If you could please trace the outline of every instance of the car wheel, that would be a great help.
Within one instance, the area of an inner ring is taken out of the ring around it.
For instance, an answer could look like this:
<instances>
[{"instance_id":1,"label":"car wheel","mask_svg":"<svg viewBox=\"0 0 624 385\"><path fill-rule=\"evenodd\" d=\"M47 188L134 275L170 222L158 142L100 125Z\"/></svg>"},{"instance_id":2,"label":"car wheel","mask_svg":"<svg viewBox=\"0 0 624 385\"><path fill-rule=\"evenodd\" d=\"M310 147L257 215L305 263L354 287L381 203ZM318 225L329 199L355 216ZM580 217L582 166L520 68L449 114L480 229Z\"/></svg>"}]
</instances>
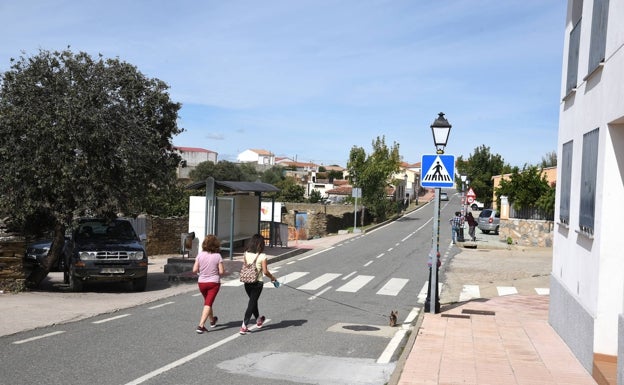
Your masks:
<instances>
[{"instance_id":1,"label":"car wheel","mask_svg":"<svg viewBox=\"0 0 624 385\"><path fill-rule=\"evenodd\" d=\"M147 275L143 277L132 280L132 287L135 292L141 292L145 291L147 283Z\"/></svg>"},{"instance_id":2,"label":"car wheel","mask_svg":"<svg viewBox=\"0 0 624 385\"><path fill-rule=\"evenodd\" d=\"M490 232L489 230L485 230L481 229L482 233L487 234L491 233Z\"/></svg>"},{"instance_id":3,"label":"car wheel","mask_svg":"<svg viewBox=\"0 0 624 385\"><path fill-rule=\"evenodd\" d=\"M83 291L84 287L84 282L77 277L76 276L73 270L73 266L71 266L68 275L68 279L69 289L74 292L79 292Z\"/></svg>"},{"instance_id":4,"label":"car wheel","mask_svg":"<svg viewBox=\"0 0 624 385\"><path fill-rule=\"evenodd\" d=\"M472 204L471 207L471 209L476 211L478 208L479 207L475 204Z\"/></svg>"},{"instance_id":5,"label":"car wheel","mask_svg":"<svg viewBox=\"0 0 624 385\"><path fill-rule=\"evenodd\" d=\"M499 233L499 226L497 226L494 232L495 235L498 235Z\"/></svg>"}]
</instances>

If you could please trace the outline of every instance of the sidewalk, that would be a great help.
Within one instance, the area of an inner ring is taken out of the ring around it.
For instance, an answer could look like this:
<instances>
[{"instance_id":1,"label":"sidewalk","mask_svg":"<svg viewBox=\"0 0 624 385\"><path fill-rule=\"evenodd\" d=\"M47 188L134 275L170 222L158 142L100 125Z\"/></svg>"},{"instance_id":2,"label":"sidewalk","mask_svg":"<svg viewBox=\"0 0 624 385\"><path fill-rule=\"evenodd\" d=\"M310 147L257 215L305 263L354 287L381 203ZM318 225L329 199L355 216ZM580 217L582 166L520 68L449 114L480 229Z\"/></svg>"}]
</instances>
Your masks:
<instances>
[{"instance_id":1,"label":"sidewalk","mask_svg":"<svg viewBox=\"0 0 624 385\"><path fill-rule=\"evenodd\" d=\"M523 250L514 249L483 235L477 238L476 250L467 249L475 243L457 244L467 256L460 261L461 268L453 269L453 260L450 264L451 271L460 270L446 275L443 282L447 289L454 292L450 294L443 289L441 293L441 310L439 314L421 313L415 327L417 331L411 335L389 383L393 385L444 384L540 385L553 384L569 385L596 384L595 380L580 363L548 322L549 295L522 295L518 294L475 299L464 302L449 302L444 299L456 297L464 282L451 282L465 280L466 260L472 261L472 274L481 274L483 258L498 259L505 254L512 257ZM496 270L490 261L490 270Z\"/></svg>"}]
</instances>

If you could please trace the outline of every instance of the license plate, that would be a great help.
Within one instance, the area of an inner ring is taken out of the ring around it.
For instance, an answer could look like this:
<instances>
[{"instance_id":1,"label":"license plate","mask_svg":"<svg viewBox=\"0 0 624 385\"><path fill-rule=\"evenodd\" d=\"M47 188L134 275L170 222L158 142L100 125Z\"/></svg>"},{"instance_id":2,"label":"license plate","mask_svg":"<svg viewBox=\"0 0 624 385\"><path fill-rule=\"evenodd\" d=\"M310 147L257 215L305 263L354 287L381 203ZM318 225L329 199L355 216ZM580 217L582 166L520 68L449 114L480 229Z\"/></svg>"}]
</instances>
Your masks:
<instances>
[{"instance_id":1,"label":"license plate","mask_svg":"<svg viewBox=\"0 0 624 385\"><path fill-rule=\"evenodd\" d=\"M125 272L124 268L104 268L100 270L102 274L122 274Z\"/></svg>"}]
</instances>

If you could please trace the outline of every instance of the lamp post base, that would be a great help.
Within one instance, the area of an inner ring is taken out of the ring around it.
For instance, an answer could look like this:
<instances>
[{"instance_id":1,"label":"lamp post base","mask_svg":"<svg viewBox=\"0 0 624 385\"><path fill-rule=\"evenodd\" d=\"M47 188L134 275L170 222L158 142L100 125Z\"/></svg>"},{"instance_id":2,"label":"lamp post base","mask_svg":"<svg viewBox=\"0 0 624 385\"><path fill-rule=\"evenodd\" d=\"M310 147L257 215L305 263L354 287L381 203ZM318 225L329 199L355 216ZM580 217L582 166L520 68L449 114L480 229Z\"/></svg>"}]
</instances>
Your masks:
<instances>
[{"instance_id":1,"label":"lamp post base","mask_svg":"<svg viewBox=\"0 0 624 385\"><path fill-rule=\"evenodd\" d=\"M424 306L424 311L426 312L430 312L431 310L431 293L430 284L428 289L426 298ZM440 313L440 306L438 289L438 285L436 285L435 302L435 314ZM429 282L431 282L431 276L432 270L430 266L429 271ZM439 273L438 275L439 270L437 268L436 270L436 274L439 278Z\"/></svg>"}]
</instances>

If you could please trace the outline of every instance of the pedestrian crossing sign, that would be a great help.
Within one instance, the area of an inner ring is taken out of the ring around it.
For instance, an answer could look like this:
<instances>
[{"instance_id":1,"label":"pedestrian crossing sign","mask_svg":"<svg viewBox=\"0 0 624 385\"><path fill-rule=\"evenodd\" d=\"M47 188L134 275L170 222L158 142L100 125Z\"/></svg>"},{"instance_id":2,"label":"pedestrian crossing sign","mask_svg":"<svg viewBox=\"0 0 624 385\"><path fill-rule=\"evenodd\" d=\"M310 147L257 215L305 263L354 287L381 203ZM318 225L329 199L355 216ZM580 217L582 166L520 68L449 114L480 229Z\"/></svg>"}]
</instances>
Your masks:
<instances>
[{"instance_id":1,"label":"pedestrian crossing sign","mask_svg":"<svg viewBox=\"0 0 624 385\"><path fill-rule=\"evenodd\" d=\"M439 188L446 187L454 187L454 155L422 155L421 170L426 172L421 179L421 187L427 187Z\"/></svg>"}]
</instances>

